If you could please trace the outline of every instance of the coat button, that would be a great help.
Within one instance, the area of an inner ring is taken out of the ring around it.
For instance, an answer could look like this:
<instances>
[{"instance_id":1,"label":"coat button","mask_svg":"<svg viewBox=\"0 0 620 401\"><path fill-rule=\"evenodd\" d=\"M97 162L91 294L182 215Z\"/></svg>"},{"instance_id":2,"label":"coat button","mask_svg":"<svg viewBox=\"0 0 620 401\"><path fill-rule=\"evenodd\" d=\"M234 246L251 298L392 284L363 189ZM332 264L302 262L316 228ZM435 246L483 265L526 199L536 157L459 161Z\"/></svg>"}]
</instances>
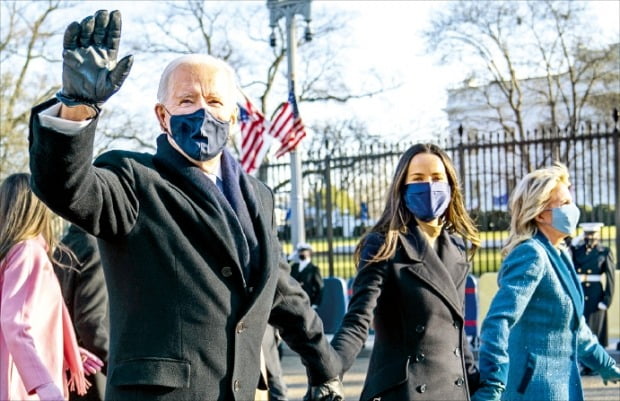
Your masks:
<instances>
[{"instance_id":1,"label":"coat button","mask_svg":"<svg viewBox=\"0 0 620 401\"><path fill-rule=\"evenodd\" d=\"M590 274L591 272L592 274L592 270L591 269L587 269L586 273Z\"/></svg>"},{"instance_id":2,"label":"coat button","mask_svg":"<svg viewBox=\"0 0 620 401\"><path fill-rule=\"evenodd\" d=\"M236 392L240 390L241 384L240 386L240 382L239 380L235 380L233 384L233 390Z\"/></svg>"},{"instance_id":3,"label":"coat button","mask_svg":"<svg viewBox=\"0 0 620 401\"><path fill-rule=\"evenodd\" d=\"M455 385L459 387L462 387L463 386L465 381L464 380L462 377L460 377L455 381Z\"/></svg>"},{"instance_id":4,"label":"coat button","mask_svg":"<svg viewBox=\"0 0 620 401\"><path fill-rule=\"evenodd\" d=\"M590 287L590 283L589 282L585 282L587 283L584 283L585 287Z\"/></svg>"},{"instance_id":5,"label":"coat button","mask_svg":"<svg viewBox=\"0 0 620 401\"><path fill-rule=\"evenodd\" d=\"M458 357L462 356L461 355L461 349L458 347L454 349L454 354Z\"/></svg>"},{"instance_id":6,"label":"coat button","mask_svg":"<svg viewBox=\"0 0 620 401\"><path fill-rule=\"evenodd\" d=\"M417 386L416 390L420 393L424 393L426 390L427 386L426 384L422 384L418 386Z\"/></svg>"},{"instance_id":7,"label":"coat button","mask_svg":"<svg viewBox=\"0 0 620 401\"><path fill-rule=\"evenodd\" d=\"M245 331L247 327L243 321L240 321L236 327L236 332L239 334Z\"/></svg>"},{"instance_id":8,"label":"coat button","mask_svg":"<svg viewBox=\"0 0 620 401\"><path fill-rule=\"evenodd\" d=\"M425 328L425 326L420 324L416 326L415 330L417 333L421 333L424 332Z\"/></svg>"},{"instance_id":9,"label":"coat button","mask_svg":"<svg viewBox=\"0 0 620 401\"><path fill-rule=\"evenodd\" d=\"M221 271L222 275L225 277L230 277L232 274L232 268L228 266L224 266Z\"/></svg>"},{"instance_id":10,"label":"coat button","mask_svg":"<svg viewBox=\"0 0 620 401\"><path fill-rule=\"evenodd\" d=\"M453 322L453 327L458 329L459 327L458 323L455 319Z\"/></svg>"},{"instance_id":11,"label":"coat button","mask_svg":"<svg viewBox=\"0 0 620 401\"><path fill-rule=\"evenodd\" d=\"M585 300L589 300L589 297L587 296L585 296Z\"/></svg>"},{"instance_id":12,"label":"coat button","mask_svg":"<svg viewBox=\"0 0 620 401\"><path fill-rule=\"evenodd\" d=\"M424 360L425 358L425 354L423 353L417 353L415 357L415 361L418 362L420 362Z\"/></svg>"}]
</instances>

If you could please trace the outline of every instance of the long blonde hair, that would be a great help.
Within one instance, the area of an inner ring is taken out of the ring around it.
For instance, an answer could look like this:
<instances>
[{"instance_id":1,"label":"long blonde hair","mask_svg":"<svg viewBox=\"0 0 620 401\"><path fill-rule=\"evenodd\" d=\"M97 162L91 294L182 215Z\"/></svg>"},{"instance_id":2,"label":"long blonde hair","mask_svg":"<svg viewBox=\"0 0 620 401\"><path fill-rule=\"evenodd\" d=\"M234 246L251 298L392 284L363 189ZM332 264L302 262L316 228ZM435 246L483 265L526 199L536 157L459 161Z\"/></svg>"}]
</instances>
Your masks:
<instances>
[{"instance_id":1,"label":"long blonde hair","mask_svg":"<svg viewBox=\"0 0 620 401\"><path fill-rule=\"evenodd\" d=\"M511 216L510 232L506 244L502 250L502 256L506 256L512 249L520 243L533 237L537 231L537 227L535 222L535 218L544 211L554 189L561 183L570 186L568 169L562 163L556 162L552 166L535 170L531 172L521 179L513 191L510 198L509 205Z\"/></svg>"},{"instance_id":2,"label":"long blonde hair","mask_svg":"<svg viewBox=\"0 0 620 401\"><path fill-rule=\"evenodd\" d=\"M45 204L34 195L29 184L30 174L24 173L16 173L7 177L0 186L0 261L4 259L6 255L13 246L19 242L36 237L41 233L48 246L48 255L53 261L53 253L58 243L58 226L56 217Z\"/></svg>"},{"instance_id":3,"label":"long blonde hair","mask_svg":"<svg viewBox=\"0 0 620 401\"><path fill-rule=\"evenodd\" d=\"M473 221L469 215L464 205L463 198L456 172L448 155L439 146L432 144L416 144L405 151L398 162L392 182L388 190L386 204L381 216L376 223L360 240L356 248L354 257L357 265L359 265L361 250L367 236L372 232L382 233L385 237L385 241L370 262L375 262L390 259L395 253L398 241L398 234L406 232L408 223L414 219L413 215L405 205L403 197L408 167L411 161L417 154L424 153L434 154L440 158L446 170L448 181L451 191L451 197L449 205L443 216L444 226L450 233L456 233L460 235L471 243L470 258L474 254L480 243L479 233Z\"/></svg>"}]
</instances>

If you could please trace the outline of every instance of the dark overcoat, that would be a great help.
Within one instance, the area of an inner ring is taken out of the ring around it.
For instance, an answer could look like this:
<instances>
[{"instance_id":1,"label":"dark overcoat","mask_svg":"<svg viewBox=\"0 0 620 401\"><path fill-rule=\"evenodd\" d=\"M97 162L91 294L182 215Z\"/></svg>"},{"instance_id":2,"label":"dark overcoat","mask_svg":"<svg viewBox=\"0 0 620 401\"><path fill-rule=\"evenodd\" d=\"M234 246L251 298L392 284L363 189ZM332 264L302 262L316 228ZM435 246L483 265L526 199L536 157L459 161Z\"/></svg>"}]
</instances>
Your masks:
<instances>
[{"instance_id":1,"label":"dark overcoat","mask_svg":"<svg viewBox=\"0 0 620 401\"><path fill-rule=\"evenodd\" d=\"M365 265L358 272L353 285L353 295L339 332L333 337L332 344L343 359L343 369L349 369L364 343L371 323L374 319L375 338L365 383L359 400L405 401L410 400L469 400L468 379L473 393L478 384L478 374L464 331L464 305L465 283L469 268L461 242L444 230L438 238L438 254L429 244L416 225L408 233L399 235L397 251L390 260L378 263L364 262L377 252L384 240L383 235L371 232L363 246L360 265Z\"/></svg>"},{"instance_id":2,"label":"dark overcoat","mask_svg":"<svg viewBox=\"0 0 620 401\"><path fill-rule=\"evenodd\" d=\"M600 310L598 306L602 301L608 308L611 304L613 297L615 273L615 264L612 252L609 247L598 244L589 250L583 242L571 248L572 260L578 276L580 280L584 294L584 316L593 333L597 335L599 341L602 345L606 346L608 342L608 336L606 328L606 320L607 310Z\"/></svg>"},{"instance_id":3,"label":"dark overcoat","mask_svg":"<svg viewBox=\"0 0 620 401\"><path fill-rule=\"evenodd\" d=\"M583 243L571 248L572 259L577 273L581 281L585 296L584 301L584 314L586 317L590 314L599 310L597 305L602 302L609 306L613 297L615 263L611 251L608 247L598 244L591 249L587 249L584 242ZM588 279L593 276L597 279L595 280Z\"/></svg>"},{"instance_id":4,"label":"dark overcoat","mask_svg":"<svg viewBox=\"0 0 620 401\"><path fill-rule=\"evenodd\" d=\"M72 319L79 345L92 352L100 358L104 363L102 371L87 379L92 383L85 396L81 396L73 392L69 393L70 401L99 401L104 399L109 343L109 327L108 294L96 238L72 224L60 242L72 252L70 254L58 247L56 253L59 263L54 263L54 269L60 283L62 294Z\"/></svg>"},{"instance_id":5,"label":"dark overcoat","mask_svg":"<svg viewBox=\"0 0 620 401\"><path fill-rule=\"evenodd\" d=\"M323 287L324 287L323 281L319 267L311 262L300 272L299 270L300 264L297 262L291 265L291 276L299 282L308 295L312 305L320 305L322 298Z\"/></svg>"},{"instance_id":6,"label":"dark overcoat","mask_svg":"<svg viewBox=\"0 0 620 401\"><path fill-rule=\"evenodd\" d=\"M157 155L120 151L106 152L91 165L97 117L76 135L66 135L42 126L38 114L55 103L50 101L32 109L30 155L33 191L53 210L97 237L110 299L110 348L106 399L201 400L252 400L259 380L260 348L267 321L277 327L291 348L300 354L308 372L310 383L316 385L336 376L340 370L339 360L324 337L320 319L310 306L308 298L297 282L292 279L275 233L273 194L263 183L243 173L240 178L259 248L260 264L251 283L246 282L237 250L242 231L230 224L231 208L209 179L212 190L206 192L183 172L192 167L174 168L159 152L168 141L159 141Z\"/></svg>"}]
</instances>

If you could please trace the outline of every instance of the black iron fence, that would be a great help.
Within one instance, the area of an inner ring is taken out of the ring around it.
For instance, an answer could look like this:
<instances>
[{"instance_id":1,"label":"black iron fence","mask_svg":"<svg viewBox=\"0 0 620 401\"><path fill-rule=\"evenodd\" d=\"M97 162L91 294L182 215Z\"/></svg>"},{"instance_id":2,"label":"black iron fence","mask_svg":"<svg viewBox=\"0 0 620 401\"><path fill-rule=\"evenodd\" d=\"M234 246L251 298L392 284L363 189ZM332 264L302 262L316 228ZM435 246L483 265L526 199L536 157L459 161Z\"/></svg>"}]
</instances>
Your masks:
<instances>
[{"instance_id":1,"label":"black iron fence","mask_svg":"<svg viewBox=\"0 0 620 401\"><path fill-rule=\"evenodd\" d=\"M510 218L508 208L509 196L517 181L528 172L558 160L567 165L571 174L573 196L582 213L580 222L603 222L602 239L617 255L620 239L620 138L617 110L614 114L614 124L585 125L576 129L545 129L528 132L520 139L507 132L488 133L460 128L456 134L438 144L450 155L459 173L467 207L481 231L482 245L473 260L472 272L477 275L498 269L501 262L500 250L506 237ZM356 244L364 230L372 225L384 206L386 192L399 156L413 143L401 143L390 145L379 145L353 150L324 148L321 152L302 155L302 181L305 215L305 238L314 248L313 261L322 268L324 276L352 277L355 273L353 253ZM292 252L288 214L291 187L289 157L282 157L285 162L267 163L260 168L259 177L275 191L279 236L287 255Z\"/></svg>"}]
</instances>

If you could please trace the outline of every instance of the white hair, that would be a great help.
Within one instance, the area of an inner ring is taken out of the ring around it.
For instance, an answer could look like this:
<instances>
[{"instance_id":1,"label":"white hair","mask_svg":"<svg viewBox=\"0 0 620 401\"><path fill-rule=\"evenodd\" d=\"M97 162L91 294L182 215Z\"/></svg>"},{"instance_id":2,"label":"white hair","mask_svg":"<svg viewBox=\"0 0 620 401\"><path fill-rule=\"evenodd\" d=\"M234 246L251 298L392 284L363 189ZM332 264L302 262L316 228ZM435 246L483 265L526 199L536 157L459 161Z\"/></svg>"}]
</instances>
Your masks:
<instances>
[{"instance_id":1,"label":"white hair","mask_svg":"<svg viewBox=\"0 0 620 401\"><path fill-rule=\"evenodd\" d=\"M168 99L169 84L170 78L175 69L181 65L207 65L212 66L228 74L230 85L230 93L234 94L237 89L237 80L236 75L232 67L225 61L219 58L206 54L188 54L179 57L171 61L164 70L161 76L157 93L157 98L158 102L163 103Z\"/></svg>"}]
</instances>

